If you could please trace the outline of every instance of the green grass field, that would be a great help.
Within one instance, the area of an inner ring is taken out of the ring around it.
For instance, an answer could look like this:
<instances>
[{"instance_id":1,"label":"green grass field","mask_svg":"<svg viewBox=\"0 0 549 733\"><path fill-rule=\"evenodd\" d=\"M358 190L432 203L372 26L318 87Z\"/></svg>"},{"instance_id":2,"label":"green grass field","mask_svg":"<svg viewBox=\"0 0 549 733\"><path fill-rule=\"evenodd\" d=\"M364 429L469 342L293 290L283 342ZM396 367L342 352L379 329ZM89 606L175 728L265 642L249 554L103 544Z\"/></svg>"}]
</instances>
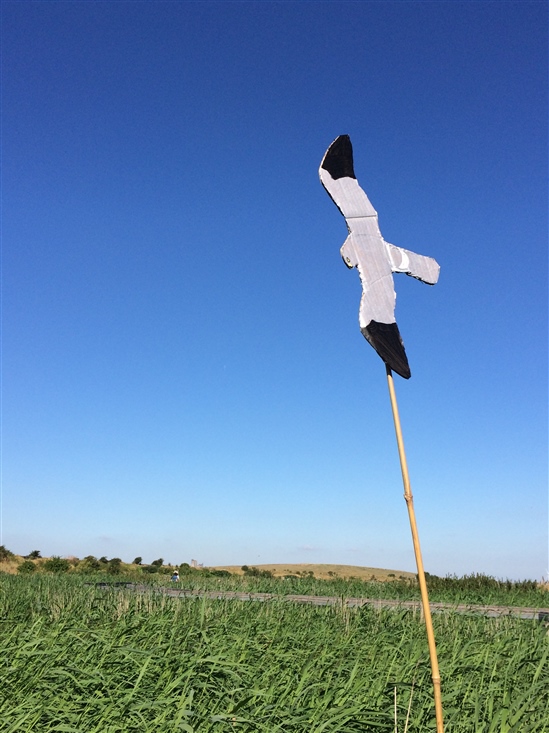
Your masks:
<instances>
[{"instance_id":1,"label":"green grass field","mask_svg":"<svg viewBox=\"0 0 549 733\"><path fill-rule=\"evenodd\" d=\"M273 733L336 733L377 731L395 732L395 698L398 732L404 733L409 708L408 733L435 731L430 671L424 627L417 614L401 611L349 610L343 607L313 607L280 601L261 603L199 599L174 599L152 592L140 595L124 590L105 590L83 584L85 578L76 576L0 576L2 639L0 701L0 729L6 733L30 731L75 733L239 731ZM446 730L450 733L549 733L549 639L542 623L509 618L487 619L450 613L434 617L441 671Z\"/></svg>"}]
</instances>

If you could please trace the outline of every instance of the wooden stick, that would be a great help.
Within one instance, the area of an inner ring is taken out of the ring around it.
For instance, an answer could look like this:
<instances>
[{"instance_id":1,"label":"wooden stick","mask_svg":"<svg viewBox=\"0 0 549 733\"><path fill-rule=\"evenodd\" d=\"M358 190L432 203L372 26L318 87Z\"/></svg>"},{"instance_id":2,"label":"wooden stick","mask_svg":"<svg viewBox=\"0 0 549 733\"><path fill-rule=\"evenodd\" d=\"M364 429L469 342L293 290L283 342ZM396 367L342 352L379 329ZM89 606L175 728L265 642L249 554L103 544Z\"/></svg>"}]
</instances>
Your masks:
<instances>
[{"instance_id":1,"label":"wooden stick","mask_svg":"<svg viewBox=\"0 0 549 733\"><path fill-rule=\"evenodd\" d=\"M425 621L430 657L434 693L437 733L444 733L441 694L441 684L434 633L433 629L426 582L420 546L407 464L392 374L390 367L386 365L388 384L398 448L404 488L404 497L407 505L415 555L421 596L422 608Z\"/></svg>"}]
</instances>

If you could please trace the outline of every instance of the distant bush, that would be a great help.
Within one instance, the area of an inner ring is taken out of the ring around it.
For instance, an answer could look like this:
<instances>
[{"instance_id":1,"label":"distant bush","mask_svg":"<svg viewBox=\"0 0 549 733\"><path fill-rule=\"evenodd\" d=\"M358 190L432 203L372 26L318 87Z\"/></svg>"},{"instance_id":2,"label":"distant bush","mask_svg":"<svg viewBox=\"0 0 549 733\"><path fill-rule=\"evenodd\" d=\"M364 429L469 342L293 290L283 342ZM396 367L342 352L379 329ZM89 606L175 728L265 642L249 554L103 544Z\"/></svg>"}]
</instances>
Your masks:
<instances>
[{"instance_id":1,"label":"distant bush","mask_svg":"<svg viewBox=\"0 0 549 733\"><path fill-rule=\"evenodd\" d=\"M274 576L273 572L268 570L263 570L253 566L251 568L245 565L241 568L243 571L245 576L260 578L273 578Z\"/></svg>"},{"instance_id":2,"label":"distant bush","mask_svg":"<svg viewBox=\"0 0 549 733\"><path fill-rule=\"evenodd\" d=\"M158 558L158 559L153 561L153 562L150 564L154 566L161 567L162 566L164 561L163 558Z\"/></svg>"},{"instance_id":3,"label":"distant bush","mask_svg":"<svg viewBox=\"0 0 549 733\"><path fill-rule=\"evenodd\" d=\"M70 567L69 561L65 559L58 556L53 556L49 559L44 562L44 568L47 572L60 573L67 572Z\"/></svg>"},{"instance_id":4,"label":"distant bush","mask_svg":"<svg viewBox=\"0 0 549 733\"><path fill-rule=\"evenodd\" d=\"M101 567L100 563L96 557L92 555L88 555L78 562L77 571L85 573L90 572L97 572Z\"/></svg>"},{"instance_id":5,"label":"distant bush","mask_svg":"<svg viewBox=\"0 0 549 733\"><path fill-rule=\"evenodd\" d=\"M142 563L142 557L140 556L138 556L133 560L132 564L140 566Z\"/></svg>"},{"instance_id":6,"label":"distant bush","mask_svg":"<svg viewBox=\"0 0 549 733\"><path fill-rule=\"evenodd\" d=\"M108 564L107 572L112 575L117 575L121 573L121 566L122 560L119 558L112 558Z\"/></svg>"},{"instance_id":7,"label":"distant bush","mask_svg":"<svg viewBox=\"0 0 549 733\"><path fill-rule=\"evenodd\" d=\"M38 550L34 550L30 552L28 556L26 556L26 559L31 560L37 559L41 558L41 552Z\"/></svg>"},{"instance_id":8,"label":"distant bush","mask_svg":"<svg viewBox=\"0 0 549 733\"><path fill-rule=\"evenodd\" d=\"M14 558L14 553L7 549L4 545L0 545L0 562L6 561Z\"/></svg>"},{"instance_id":9,"label":"distant bush","mask_svg":"<svg viewBox=\"0 0 549 733\"><path fill-rule=\"evenodd\" d=\"M17 572L23 574L28 574L32 573L36 571L36 565L30 560L26 560L20 564L17 568Z\"/></svg>"},{"instance_id":10,"label":"distant bush","mask_svg":"<svg viewBox=\"0 0 549 733\"><path fill-rule=\"evenodd\" d=\"M145 573L148 573L153 574L158 572L160 568L156 565L152 565L142 566L141 571Z\"/></svg>"}]
</instances>

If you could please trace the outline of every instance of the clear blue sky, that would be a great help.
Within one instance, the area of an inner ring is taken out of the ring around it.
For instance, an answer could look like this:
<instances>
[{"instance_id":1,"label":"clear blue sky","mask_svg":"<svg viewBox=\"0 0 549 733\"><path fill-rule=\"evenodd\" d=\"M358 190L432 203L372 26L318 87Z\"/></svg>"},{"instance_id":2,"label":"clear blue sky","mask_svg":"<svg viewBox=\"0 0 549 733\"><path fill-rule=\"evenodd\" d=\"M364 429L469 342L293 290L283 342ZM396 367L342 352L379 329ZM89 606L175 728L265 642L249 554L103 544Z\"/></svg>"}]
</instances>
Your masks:
<instances>
[{"instance_id":1,"label":"clear blue sky","mask_svg":"<svg viewBox=\"0 0 549 733\"><path fill-rule=\"evenodd\" d=\"M389 242L438 259L442 274L435 288L396 275L397 319L413 371L410 381L395 378L426 569L435 574L483 572L500 577L537 579L548 575L547 390L547 2L2 2L3 466L2 543L15 552L155 558L177 563L195 558L206 565L308 562L343 563L409 570L415 568L383 363L358 331L359 279L339 258L346 224L318 181L318 166L327 147L339 133L352 136L357 177L379 213L381 231Z\"/></svg>"}]
</instances>

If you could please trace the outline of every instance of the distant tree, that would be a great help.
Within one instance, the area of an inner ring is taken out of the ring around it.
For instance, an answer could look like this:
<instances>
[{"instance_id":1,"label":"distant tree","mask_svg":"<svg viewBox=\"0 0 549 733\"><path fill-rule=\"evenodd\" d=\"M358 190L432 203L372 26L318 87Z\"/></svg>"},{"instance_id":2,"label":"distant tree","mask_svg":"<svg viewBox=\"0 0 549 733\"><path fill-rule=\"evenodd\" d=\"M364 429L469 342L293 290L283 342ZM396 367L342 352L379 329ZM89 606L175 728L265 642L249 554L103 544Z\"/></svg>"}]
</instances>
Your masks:
<instances>
[{"instance_id":1,"label":"distant tree","mask_svg":"<svg viewBox=\"0 0 549 733\"><path fill-rule=\"evenodd\" d=\"M121 573L121 566L122 560L119 558L112 558L108 564L107 572L110 574L116 575Z\"/></svg>"},{"instance_id":2,"label":"distant tree","mask_svg":"<svg viewBox=\"0 0 549 733\"><path fill-rule=\"evenodd\" d=\"M109 562L106 556L103 556L99 558L99 562L105 564L107 564Z\"/></svg>"},{"instance_id":3,"label":"distant tree","mask_svg":"<svg viewBox=\"0 0 549 733\"><path fill-rule=\"evenodd\" d=\"M249 572L249 567L247 565L243 565L241 568L241 570L245 573Z\"/></svg>"},{"instance_id":4,"label":"distant tree","mask_svg":"<svg viewBox=\"0 0 549 733\"><path fill-rule=\"evenodd\" d=\"M65 559L58 556L53 556L44 563L44 569L49 572L58 573L67 572L70 567L69 561Z\"/></svg>"},{"instance_id":5,"label":"distant tree","mask_svg":"<svg viewBox=\"0 0 549 733\"><path fill-rule=\"evenodd\" d=\"M14 558L14 553L7 549L4 545L0 545L0 562L6 561Z\"/></svg>"},{"instance_id":6,"label":"distant tree","mask_svg":"<svg viewBox=\"0 0 549 733\"><path fill-rule=\"evenodd\" d=\"M142 558L141 556L137 556L133 561L133 563L132 564L140 566L142 563Z\"/></svg>"},{"instance_id":7,"label":"distant tree","mask_svg":"<svg viewBox=\"0 0 549 733\"><path fill-rule=\"evenodd\" d=\"M100 569L101 565L96 557L92 555L88 555L81 560L78 565L78 572L95 572Z\"/></svg>"},{"instance_id":8,"label":"distant tree","mask_svg":"<svg viewBox=\"0 0 549 733\"><path fill-rule=\"evenodd\" d=\"M30 560L26 560L20 564L17 568L17 572L21 574L28 574L32 573L36 571L36 565Z\"/></svg>"},{"instance_id":9,"label":"distant tree","mask_svg":"<svg viewBox=\"0 0 549 733\"><path fill-rule=\"evenodd\" d=\"M151 565L159 567L162 567L164 561L163 558L158 558L160 559L154 560L151 564Z\"/></svg>"},{"instance_id":10,"label":"distant tree","mask_svg":"<svg viewBox=\"0 0 549 733\"><path fill-rule=\"evenodd\" d=\"M41 552L38 550L32 550L27 557L27 559L32 560L41 558Z\"/></svg>"}]
</instances>

